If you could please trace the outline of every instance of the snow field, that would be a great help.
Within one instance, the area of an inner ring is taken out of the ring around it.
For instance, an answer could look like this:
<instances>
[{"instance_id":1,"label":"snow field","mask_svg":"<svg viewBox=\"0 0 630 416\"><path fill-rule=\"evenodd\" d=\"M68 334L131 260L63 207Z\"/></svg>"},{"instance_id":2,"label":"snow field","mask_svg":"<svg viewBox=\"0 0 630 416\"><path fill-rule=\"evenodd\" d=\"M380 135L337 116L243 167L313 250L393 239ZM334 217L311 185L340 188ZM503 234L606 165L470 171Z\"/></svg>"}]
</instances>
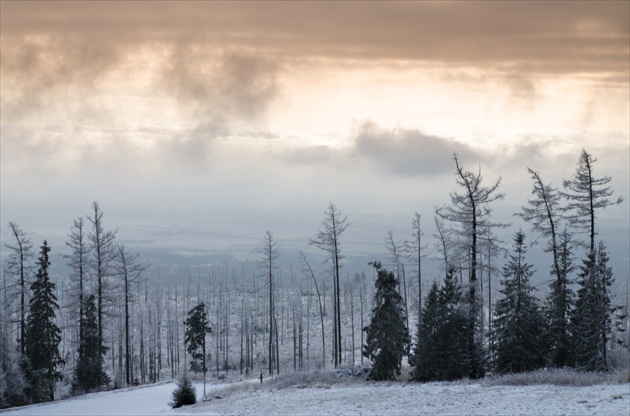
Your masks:
<instances>
[{"instance_id":1,"label":"snow field","mask_svg":"<svg viewBox=\"0 0 630 416\"><path fill-rule=\"evenodd\" d=\"M332 384L316 383L276 389L273 383L256 385L257 380L207 385L209 401L173 410L168 405L177 383L169 382L151 386L91 394L68 400L16 409L10 409L0 414L7 415L39 415L43 416L60 415L177 415L188 414L211 415L469 415L594 415L627 416L630 412L630 383L602 384L582 387L547 385L509 386L489 386L482 383L465 381L449 383L419 383L391 382L379 383L354 380ZM195 382L199 400L203 393L203 383Z\"/></svg>"}]
</instances>

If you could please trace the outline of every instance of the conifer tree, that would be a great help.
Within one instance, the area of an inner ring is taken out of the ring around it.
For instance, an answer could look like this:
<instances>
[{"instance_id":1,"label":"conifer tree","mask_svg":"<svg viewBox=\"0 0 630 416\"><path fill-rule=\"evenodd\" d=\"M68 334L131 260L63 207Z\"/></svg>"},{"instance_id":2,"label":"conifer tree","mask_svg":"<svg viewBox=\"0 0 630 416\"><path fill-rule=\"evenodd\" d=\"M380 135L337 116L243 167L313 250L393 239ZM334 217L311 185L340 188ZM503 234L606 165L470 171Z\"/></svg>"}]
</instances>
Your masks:
<instances>
[{"instance_id":1,"label":"conifer tree","mask_svg":"<svg viewBox=\"0 0 630 416\"><path fill-rule=\"evenodd\" d=\"M464 377L470 374L473 369L469 360L467 340L473 334L469 334L470 328L469 322L470 318L469 311L465 302L462 288L455 275L455 269L451 268L445 277L444 282L439 294L439 302L442 314L442 324L439 333L439 343L444 356L443 364L441 368L440 379L445 380L452 380ZM475 353L481 355L481 349L480 345L475 345Z\"/></svg>"},{"instance_id":2,"label":"conifer tree","mask_svg":"<svg viewBox=\"0 0 630 416\"><path fill-rule=\"evenodd\" d=\"M468 293L469 315L468 348L468 359L471 364L469 377L474 378L483 377L484 373L481 320L482 314L479 283L481 237L491 229L508 225L492 221L492 211L490 204L504 198L504 194L498 191L501 183L500 178L490 186L482 186L483 178L481 174L481 169L476 173L464 169L459 163L457 155L453 155L456 167L456 182L464 190L460 193L450 193L451 204L436 208L436 214L455 225L457 234L461 237L460 242L460 250L462 263L468 272Z\"/></svg>"},{"instance_id":3,"label":"conifer tree","mask_svg":"<svg viewBox=\"0 0 630 416\"><path fill-rule=\"evenodd\" d=\"M574 268L571 247L571 236L566 229L560 234L557 253L557 270L554 265L556 277L549 285L550 290L547 296L544 308L544 313L546 322L545 339L545 345L549 347L548 359L556 367L562 368L573 363L573 349L570 320L571 314L575 300L575 295L571 287L573 280L569 277Z\"/></svg>"},{"instance_id":4,"label":"conifer tree","mask_svg":"<svg viewBox=\"0 0 630 416\"><path fill-rule=\"evenodd\" d=\"M416 342L409 360L410 365L413 367L412 374L412 378L417 381L425 381L436 380L439 369L441 352L440 347L435 341L440 330L442 315L438 298L439 294L439 288L438 283L434 280L426 297L422 311L422 320L418 322L418 327L416 337Z\"/></svg>"},{"instance_id":5,"label":"conifer tree","mask_svg":"<svg viewBox=\"0 0 630 416\"><path fill-rule=\"evenodd\" d=\"M189 378L184 375L179 379L177 388L173 391L172 396L173 401L168 404L173 408L178 408L187 405L191 405L196 403L196 388L192 384Z\"/></svg>"},{"instance_id":6,"label":"conifer tree","mask_svg":"<svg viewBox=\"0 0 630 416\"><path fill-rule=\"evenodd\" d=\"M578 278L579 287L572 320L572 330L574 338L576 368L581 370L592 371L607 371L607 350L611 335L613 324L613 314L617 308L613 307L610 296L610 288L613 282L612 270L608 265L609 260L607 250L603 242L599 242L597 251L591 251L583 261Z\"/></svg>"},{"instance_id":7,"label":"conifer tree","mask_svg":"<svg viewBox=\"0 0 630 416\"><path fill-rule=\"evenodd\" d=\"M418 381L445 380L455 380L469 375L471 370L471 364L468 358L468 344L469 318L467 304L464 299L464 294L460 284L456 280L454 267L449 267L442 286L438 286L437 282L433 283L426 300L421 323L418 328L417 339L410 362L413 369L411 377Z\"/></svg>"},{"instance_id":8,"label":"conifer tree","mask_svg":"<svg viewBox=\"0 0 630 416\"><path fill-rule=\"evenodd\" d=\"M363 329L366 333L366 343L363 347L363 355L372 361L373 365L369 375L374 380L390 380L401 374L401 364L403 356L408 355L410 340L403 299L397 289L399 283L393 273L388 271L381 266L380 262L374 262L373 266L377 271L377 279L375 283L375 291L374 306L370 324Z\"/></svg>"},{"instance_id":9,"label":"conifer tree","mask_svg":"<svg viewBox=\"0 0 630 416\"><path fill-rule=\"evenodd\" d=\"M98 332L96 299L94 295L90 295L85 299L83 308L83 315L81 319L82 334L79 347L79 357L74 372L73 389L74 393L87 392L98 389L110 381L103 368L103 357L108 349L101 342Z\"/></svg>"},{"instance_id":10,"label":"conifer tree","mask_svg":"<svg viewBox=\"0 0 630 416\"><path fill-rule=\"evenodd\" d=\"M531 294L536 289L530 284L529 279L533 275L532 266L525 262L526 247L524 243L525 235L519 230L514 237L514 254L510 256L510 261L504 266L503 273L504 279L500 282L503 287L500 291L504 296L497 301L495 306L494 335L495 369L500 373L519 372L530 371L543 366L543 354L541 346L542 337L540 335L543 322L537 298Z\"/></svg>"},{"instance_id":11,"label":"conifer tree","mask_svg":"<svg viewBox=\"0 0 630 416\"><path fill-rule=\"evenodd\" d=\"M203 371L204 379L204 396L205 394L205 378L208 369L206 363L206 334L213 332L208 323L206 312L206 306L204 302L201 302L188 312L188 316L185 322L185 343L187 346L187 351L191 354L190 369L196 372Z\"/></svg>"},{"instance_id":12,"label":"conifer tree","mask_svg":"<svg viewBox=\"0 0 630 416\"><path fill-rule=\"evenodd\" d=\"M62 373L57 369L65 363L59 351L59 346L61 342L61 331L55 322L56 312L59 308L55 292L55 284L49 280L48 269L50 265L49 256L50 248L45 240L42 245L38 262L39 267L35 279L31 285L32 294L29 306L29 314L27 322L26 345L26 354L29 360L33 376L38 378L40 373L43 378L42 382L46 386L50 400L54 400L54 382L62 379Z\"/></svg>"}]
</instances>

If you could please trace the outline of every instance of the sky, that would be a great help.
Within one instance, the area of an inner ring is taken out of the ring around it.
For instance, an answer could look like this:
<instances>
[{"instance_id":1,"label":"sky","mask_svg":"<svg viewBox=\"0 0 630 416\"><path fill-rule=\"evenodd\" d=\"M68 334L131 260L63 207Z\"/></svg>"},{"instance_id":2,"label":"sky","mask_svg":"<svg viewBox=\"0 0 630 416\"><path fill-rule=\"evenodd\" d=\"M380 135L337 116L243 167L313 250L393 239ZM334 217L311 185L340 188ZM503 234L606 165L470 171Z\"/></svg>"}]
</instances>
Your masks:
<instances>
[{"instance_id":1,"label":"sky","mask_svg":"<svg viewBox=\"0 0 630 416\"><path fill-rule=\"evenodd\" d=\"M99 201L107 225L129 246L174 251L236 250L259 245L265 231L270 230L281 247L302 248L318 232L328 202L333 202L352 222L344 237L347 251L380 253L387 230L402 239L409 238L413 212L421 212L426 235L430 238L435 208L449 202L449 193L457 191L453 153L467 170L480 170L488 186L500 178L505 198L493 207L498 220L512 223L508 233L530 228L512 215L529 197L532 184L526 167L539 171L544 180L559 187L572 175L583 147L598 159L595 176L611 175L615 196L630 196L630 4L626 1L468 2L193 1L65 1L1 1L0 133L1 167L0 232L5 243L8 221L16 222L36 241L46 238L62 246L74 218L88 214L92 201ZM628 269L629 206L625 203L600 212L601 235L623 253L622 268Z\"/></svg>"}]
</instances>

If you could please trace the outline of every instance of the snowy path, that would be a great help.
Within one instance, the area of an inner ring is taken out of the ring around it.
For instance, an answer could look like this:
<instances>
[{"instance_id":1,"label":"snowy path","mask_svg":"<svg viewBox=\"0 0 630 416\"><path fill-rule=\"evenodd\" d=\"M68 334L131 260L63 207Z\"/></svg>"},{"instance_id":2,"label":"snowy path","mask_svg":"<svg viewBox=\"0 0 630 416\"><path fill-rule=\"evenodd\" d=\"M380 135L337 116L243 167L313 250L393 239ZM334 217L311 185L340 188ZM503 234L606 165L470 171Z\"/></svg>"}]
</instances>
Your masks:
<instances>
[{"instance_id":1,"label":"snowy path","mask_svg":"<svg viewBox=\"0 0 630 416\"><path fill-rule=\"evenodd\" d=\"M212 415L402 415L592 415L627 416L630 412L630 384L597 385L588 387L565 387L544 385L516 387L508 386L485 386L475 383L429 383L425 384L409 383L363 383L276 390L235 391L224 398L178 409L171 409L167 404L175 387L175 382L126 390L91 394L74 399L1 412L0 415L68 415L176 415L189 414ZM203 388L202 383L196 383L198 396L202 394ZM210 385L208 391L224 385Z\"/></svg>"},{"instance_id":2,"label":"snowy path","mask_svg":"<svg viewBox=\"0 0 630 416\"><path fill-rule=\"evenodd\" d=\"M29 406L5 412L0 412L0 415L21 415L50 416L54 415L65 416L112 415L154 415L162 413L171 409L167 403L171 400L172 393L176 386L176 382L169 382L156 385L107 392L93 393L75 398L52 403ZM195 383L199 400L203 394L203 383Z\"/></svg>"}]
</instances>

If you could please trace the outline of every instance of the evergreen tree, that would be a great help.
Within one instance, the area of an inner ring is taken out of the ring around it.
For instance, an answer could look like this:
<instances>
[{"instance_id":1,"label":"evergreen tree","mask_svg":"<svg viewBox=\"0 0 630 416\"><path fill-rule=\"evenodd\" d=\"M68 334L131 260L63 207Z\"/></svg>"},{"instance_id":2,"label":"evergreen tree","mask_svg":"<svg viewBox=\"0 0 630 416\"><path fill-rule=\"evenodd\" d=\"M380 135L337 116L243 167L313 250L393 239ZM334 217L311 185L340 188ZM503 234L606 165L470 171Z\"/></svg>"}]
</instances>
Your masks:
<instances>
[{"instance_id":1,"label":"evergreen tree","mask_svg":"<svg viewBox=\"0 0 630 416\"><path fill-rule=\"evenodd\" d=\"M608 265L608 255L604 242L599 242L597 250L591 251L583 261L578 278L579 287L572 322L575 350L575 357L576 367L581 370L594 371L607 371L607 349L613 326L613 314L617 308L612 306L610 295L610 288L613 282L612 270Z\"/></svg>"},{"instance_id":2,"label":"evergreen tree","mask_svg":"<svg viewBox=\"0 0 630 416\"><path fill-rule=\"evenodd\" d=\"M87 392L97 389L106 384L110 381L103 368L103 357L108 349L101 344L98 332L96 299L94 295L90 295L85 299L83 308L83 315L81 319L82 334L79 347L79 357L74 372L73 389L74 393Z\"/></svg>"},{"instance_id":3,"label":"evergreen tree","mask_svg":"<svg viewBox=\"0 0 630 416\"><path fill-rule=\"evenodd\" d=\"M187 405L191 405L196 403L196 390L188 377L184 376L178 381L177 389L173 391L172 396L173 401L169 405L173 408L178 408Z\"/></svg>"},{"instance_id":4,"label":"evergreen tree","mask_svg":"<svg viewBox=\"0 0 630 416\"><path fill-rule=\"evenodd\" d=\"M434 281L426 297L422 311L422 320L418 322L417 339L408 363L413 367L412 374L412 379L419 381L428 381L438 379L439 368L440 364L440 346L436 343L437 335L440 331L442 313L438 299L439 293L439 288L438 283Z\"/></svg>"},{"instance_id":5,"label":"evergreen tree","mask_svg":"<svg viewBox=\"0 0 630 416\"><path fill-rule=\"evenodd\" d=\"M468 340L468 358L470 372L468 376L472 378L479 378L484 376L484 366L482 340L482 328L480 323L482 316L482 298L479 294L479 283L481 239L484 234L491 235L489 230L508 226L492 220L492 210L490 204L504 198L504 194L498 191L501 183L501 178L490 186L482 186L483 179L480 168L477 173L466 171L460 166L458 158L454 154L454 159L456 167L456 182L463 189L463 193L450 193L451 204L436 209L436 214L456 226L455 230L460 239L460 262L468 272L468 297L469 328L467 332Z\"/></svg>"},{"instance_id":6,"label":"evergreen tree","mask_svg":"<svg viewBox=\"0 0 630 416\"><path fill-rule=\"evenodd\" d=\"M445 380L455 380L469 375L471 371L471 364L468 351L469 327L469 312L461 286L455 279L455 267L449 267L441 289L435 281L427 296L423 310L422 321L418 329L417 340L410 363L413 368L412 378L418 381Z\"/></svg>"},{"instance_id":7,"label":"evergreen tree","mask_svg":"<svg viewBox=\"0 0 630 416\"><path fill-rule=\"evenodd\" d=\"M494 321L494 343L493 348L496 354L495 367L499 373L530 371L543 366L543 356L540 333L543 322L537 298L531 294L536 289L531 286L529 280L533 273L532 266L526 263L524 257L526 250L524 242L525 234L519 230L514 237L514 254L510 256L510 261L504 267L503 272L504 280L500 282L503 287L500 291L504 297L496 302L495 309L496 317Z\"/></svg>"},{"instance_id":8,"label":"evergreen tree","mask_svg":"<svg viewBox=\"0 0 630 416\"><path fill-rule=\"evenodd\" d=\"M55 284L49 280L48 269L50 265L49 256L50 248L45 240L42 245L38 262L39 268L34 281L31 285L32 294L29 306L29 314L27 322L26 343L26 353L34 374L41 371L49 393L49 400L54 400L54 382L62 379L62 373L57 369L65 363L59 351L59 345L61 341L61 331L55 322L56 312L59 308L55 292Z\"/></svg>"},{"instance_id":9,"label":"evergreen tree","mask_svg":"<svg viewBox=\"0 0 630 416\"><path fill-rule=\"evenodd\" d=\"M26 396L26 391L28 386L21 368L19 361L12 361L7 368L7 372L5 373L3 389L0 394L3 398L5 407L21 406L28 404L28 399Z\"/></svg>"},{"instance_id":10,"label":"evergreen tree","mask_svg":"<svg viewBox=\"0 0 630 416\"><path fill-rule=\"evenodd\" d=\"M363 354L366 358L371 359L373 364L369 377L376 380L389 380L394 379L396 375L400 375L402 357L408 355L410 340L403 299L397 289L399 283L393 273L381 267L380 261L372 264L378 273L375 285L376 290L373 309L370 324L363 329L366 333L366 343L363 347Z\"/></svg>"},{"instance_id":11,"label":"evergreen tree","mask_svg":"<svg viewBox=\"0 0 630 416\"><path fill-rule=\"evenodd\" d=\"M571 248L571 236L566 229L560 236L557 253L557 269L554 265L556 277L549 285L550 289L546 301L544 310L545 318L547 323L545 333L545 345L549 348L548 358L553 365L560 368L572 364L573 360L572 356L573 350L570 323L571 312L575 301L575 295L571 287L573 281L570 277L570 273L574 270Z\"/></svg>"},{"instance_id":12,"label":"evergreen tree","mask_svg":"<svg viewBox=\"0 0 630 416\"><path fill-rule=\"evenodd\" d=\"M442 325L438 333L439 339L438 344L443 352L443 362L439 379L444 380L453 380L468 376L474 369L470 366L467 340L472 334L467 333L470 329L469 320L471 319L461 286L456 280L454 267L445 277L443 286L439 294L439 301L442 313ZM481 363L481 349L480 345L474 345L474 352Z\"/></svg>"},{"instance_id":13,"label":"evergreen tree","mask_svg":"<svg viewBox=\"0 0 630 416\"><path fill-rule=\"evenodd\" d=\"M200 302L197 306L188 311L188 316L185 322L185 343L187 346L187 351L191 354L190 369L196 372L202 371L204 376L204 396L205 394L205 379L207 371L206 360L206 334L213 332L208 323L206 312L206 307L204 302Z\"/></svg>"}]
</instances>

